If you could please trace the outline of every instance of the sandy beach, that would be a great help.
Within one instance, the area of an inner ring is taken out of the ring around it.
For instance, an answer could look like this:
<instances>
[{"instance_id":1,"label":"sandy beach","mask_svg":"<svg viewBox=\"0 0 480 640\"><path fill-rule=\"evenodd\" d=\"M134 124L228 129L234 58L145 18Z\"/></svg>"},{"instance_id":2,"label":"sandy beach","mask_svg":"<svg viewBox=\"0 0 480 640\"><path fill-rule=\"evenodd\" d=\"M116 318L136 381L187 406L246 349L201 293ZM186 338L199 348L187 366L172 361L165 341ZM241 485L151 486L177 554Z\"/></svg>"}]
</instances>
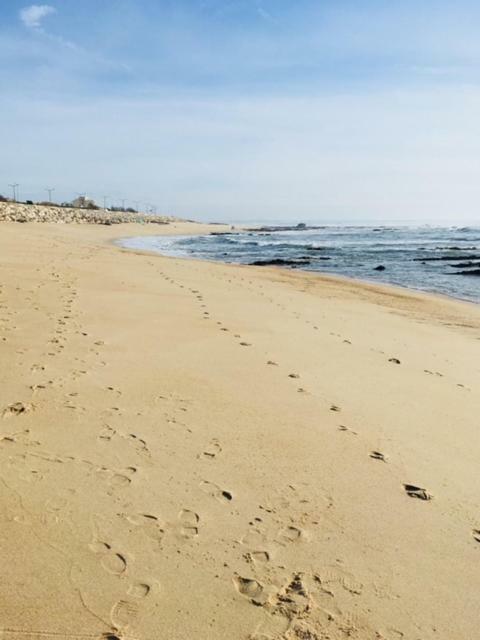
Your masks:
<instances>
[{"instance_id":1,"label":"sandy beach","mask_svg":"<svg viewBox=\"0 0 480 640\"><path fill-rule=\"evenodd\" d=\"M101 639L118 640L473 640L479 636L480 487L478 471L480 456L480 306L449 299L296 271L211 263L130 252L112 244L118 237L222 231L222 227L191 224L95 226L3 223L0 227L0 541L2 564L0 587L0 639L5 640Z\"/></svg>"}]
</instances>

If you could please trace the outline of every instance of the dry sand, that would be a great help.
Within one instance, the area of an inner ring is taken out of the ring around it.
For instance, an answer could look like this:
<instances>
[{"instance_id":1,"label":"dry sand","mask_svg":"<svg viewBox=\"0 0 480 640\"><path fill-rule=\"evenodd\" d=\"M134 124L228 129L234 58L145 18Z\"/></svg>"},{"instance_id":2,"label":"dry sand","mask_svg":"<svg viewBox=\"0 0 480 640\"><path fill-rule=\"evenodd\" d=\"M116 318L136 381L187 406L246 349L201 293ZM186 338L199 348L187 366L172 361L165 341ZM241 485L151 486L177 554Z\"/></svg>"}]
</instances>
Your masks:
<instances>
[{"instance_id":1,"label":"dry sand","mask_svg":"<svg viewBox=\"0 0 480 640\"><path fill-rule=\"evenodd\" d=\"M3 224L0 228L0 544L0 639L5 640L111 639L150 640L281 640L474 640L479 637L480 559L480 307L471 304L297 272L204 263L128 252L106 243L116 236L203 229L192 224L158 228Z\"/></svg>"}]
</instances>

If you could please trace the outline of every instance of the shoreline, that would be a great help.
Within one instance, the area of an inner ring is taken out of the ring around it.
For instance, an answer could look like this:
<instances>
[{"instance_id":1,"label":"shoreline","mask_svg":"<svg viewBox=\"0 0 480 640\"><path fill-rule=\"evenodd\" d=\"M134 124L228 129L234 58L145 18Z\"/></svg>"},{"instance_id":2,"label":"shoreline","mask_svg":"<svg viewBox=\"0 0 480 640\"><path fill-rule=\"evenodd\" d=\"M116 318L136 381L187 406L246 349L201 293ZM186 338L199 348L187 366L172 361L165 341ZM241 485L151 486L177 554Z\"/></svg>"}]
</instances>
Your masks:
<instances>
[{"instance_id":1,"label":"shoreline","mask_svg":"<svg viewBox=\"0 0 480 640\"><path fill-rule=\"evenodd\" d=\"M125 640L182 640L191 637L225 640L381 639L472 640L478 629L480 494L476 481L479 454L478 419L480 412L480 309L478 305L389 286L365 285L315 273L169 257L117 247L113 241L137 231L135 226L43 225L5 223L0 226L0 513L4 579L0 584L0 611L5 639L72 637L80 628L86 637ZM175 223L161 230L167 233L200 228L191 223ZM136 235L160 235L143 226Z\"/></svg>"},{"instance_id":2,"label":"shoreline","mask_svg":"<svg viewBox=\"0 0 480 640\"><path fill-rule=\"evenodd\" d=\"M123 246L120 242L143 237L144 236L122 236L108 241L113 245L122 250L145 255L158 256L175 260L188 260L230 266L249 267L255 269L280 271L290 273L298 272L315 276L323 280L351 284L357 283L360 287L370 288L374 291L394 294L397 289L401 293L410 293L414 296L424 297L442 300L446 302L455 302L478 307L480 300L478 302L442 293L442 292L419 289L413 287L395 283L382 283L362 279L357 277L334 273L310 270L299 268L291 269L285 266L273 265L258 266L247 263L234 263L221 260L202 258L196 256L176 255L145 249L136 249ZM165 234L155 233L153 237L160 237ZM197 236L195 232L187 235Z\"/></svg>"}]
</instances>

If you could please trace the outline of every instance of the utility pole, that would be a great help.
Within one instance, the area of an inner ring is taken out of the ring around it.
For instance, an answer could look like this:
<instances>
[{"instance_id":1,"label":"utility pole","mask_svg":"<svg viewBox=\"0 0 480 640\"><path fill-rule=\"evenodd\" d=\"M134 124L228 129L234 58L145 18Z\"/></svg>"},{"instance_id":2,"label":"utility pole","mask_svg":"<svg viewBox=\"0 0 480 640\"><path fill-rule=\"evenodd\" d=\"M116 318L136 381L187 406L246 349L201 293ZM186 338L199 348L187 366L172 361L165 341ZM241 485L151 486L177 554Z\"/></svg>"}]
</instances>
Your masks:
<instances>
[{"instance_id":1,"label":"utility pole","mask_svg":"<svg viewBox=\"0 0 480 640\"><path fill-rule=\"evenodd\" d=\"M122 199L121 201L122 203L122 208L124 212L125 210L125 205L126 199Z\"/></svg>"},{"instance_id":2,"label":"utility pole","mask_svg":"<svg viewBox=\"0 0 480 640\"><path fill-rule=\"evenodd\" d=\"M52 201L52 192L55 191L55 188L46 188L45 191L48 192L48 202L51 203Z\"/></svg>"},{"instance_id":3,"label":"utility pole","mask_svg":"<svg viewBox=\"0 0 480 640\"><path fill-rule=\"evenodd\" d=\"M17 189L19 186L18 182L13 184L9 184L8 186L12 188L13 192L13 201L16 202L17 202Z\"/></svg>"},{"instance_id":4,"label":"utility pole","mask_svg":"<svg viewBox=\"0 0 480 640\"><path fill-rule=\"evenodd\" d=\"M106 204L107 200L110 197L105 195L104 194L103 199L104 206L103 207L105 211L107 208Z\"/></svg>"}]
</instances>

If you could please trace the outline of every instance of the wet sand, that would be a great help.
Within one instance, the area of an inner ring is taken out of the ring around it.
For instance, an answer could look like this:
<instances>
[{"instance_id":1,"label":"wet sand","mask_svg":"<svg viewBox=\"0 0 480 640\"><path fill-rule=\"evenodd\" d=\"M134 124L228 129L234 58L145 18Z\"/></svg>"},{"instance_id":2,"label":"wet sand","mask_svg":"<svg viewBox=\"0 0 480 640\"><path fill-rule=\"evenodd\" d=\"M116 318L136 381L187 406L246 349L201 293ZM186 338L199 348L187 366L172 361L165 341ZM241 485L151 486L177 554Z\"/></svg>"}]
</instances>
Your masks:
<instances>
[{"instance_id":1,"label":"wet sand","mask_svg":"<svg viewBox=\"0 0 480 640\"><path fill-rule=\"evenodd\" d=\"M0 639L5 640L76 638L259 640L474 640L479 632L480 485L478 481L480 394L480 306L447 299L306 273L167 258L119 249L111 243L115 238L145 234L202 232L208 228L185 223L160 227L121 225L111 227L4 223L0 227L0 538L2 569L0 584Z\"/></svg>"}]
</instances>

